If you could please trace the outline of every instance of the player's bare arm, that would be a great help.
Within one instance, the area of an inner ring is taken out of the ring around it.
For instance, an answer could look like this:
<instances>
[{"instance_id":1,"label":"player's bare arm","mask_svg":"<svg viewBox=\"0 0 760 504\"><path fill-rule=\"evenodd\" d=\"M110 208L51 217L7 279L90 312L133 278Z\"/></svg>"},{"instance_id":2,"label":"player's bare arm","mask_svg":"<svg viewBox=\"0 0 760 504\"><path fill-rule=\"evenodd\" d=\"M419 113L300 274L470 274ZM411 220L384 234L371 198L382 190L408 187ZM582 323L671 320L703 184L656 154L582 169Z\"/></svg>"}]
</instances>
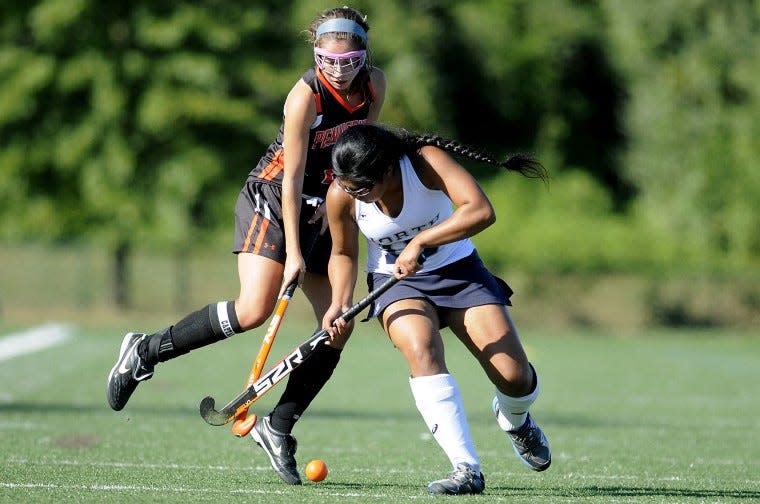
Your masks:
<instances>
[{"instance_id":1,"label":"player's bare arm","mask_svg":"<svg viewBox=\"0 0 760 504\"><path fill-rule=\"evenodd\" d=\"M332 302L323 320L323 328L327 329L334 335L341 335L347 330L350 334L351 325L347 326L342 320L335 320L351 305L358 272L358 228L355 221L353 199L341 189L337 183L333 182L328 190L326 204L328 217L333 242L331 255L328 267L328 275L332 289Z\"/></svg>"},{"instance_id":2,"label":"player's bare arm","mask_svg":"<svg viewBox=\"0 0 760 504\"><path fill-rule=\"evenodd\" d=\"M293 279L298 277L299 285L302 281L305 270L305 262L301 254L298 228L303 182L308 146L309 128L316 118L316 110L311 89L300 79L291 90L286 100L284 110L284 175L282 185L282 204L287 258L283 275L283 282L280 294Z\"/></svg>"},{"instance_id":3,"label":"player's bare arm","mask_svg":"<svg viewBox=\"0 0 760 504\"><path fill-rule=\"evenodd\" d=\"M416 259L425 248L435 247L475 235L495 222L495 212L489 200L472 175L447 153L437 147L427 146L421 149L422 160L418 170L421 181L429 188L443 191L451 200L456 209L450 217L439 224L420 233L411 241L399 256L399 260L411 271L418 269Z\"/></svg>"}]
</instances>

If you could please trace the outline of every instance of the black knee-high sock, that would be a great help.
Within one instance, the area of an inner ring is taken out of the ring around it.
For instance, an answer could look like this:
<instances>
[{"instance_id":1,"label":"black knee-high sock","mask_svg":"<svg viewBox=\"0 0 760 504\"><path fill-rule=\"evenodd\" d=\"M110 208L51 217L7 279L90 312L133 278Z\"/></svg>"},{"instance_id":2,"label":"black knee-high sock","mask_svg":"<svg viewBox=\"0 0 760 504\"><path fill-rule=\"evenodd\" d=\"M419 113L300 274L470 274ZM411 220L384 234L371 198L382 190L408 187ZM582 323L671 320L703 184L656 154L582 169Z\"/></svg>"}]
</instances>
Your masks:
<instances>
[{"instance_id":1,"label":"black knee-high sock","mask_svg":"<svg viewBox=\"0 0 760 504\"><path fill-rule=\"evenodd\" d=\"M152 365L169 360L237 333L243 332L238 322L234 306L234 300L210 304L199 310L188 315L175 324L151 335L138 346L138 354L148 365Z\"/></svg>"},{"instance_id":2,"label":"black knee-high sock","mask_svg":"<svg viewBox=\"0 0 760 504\"><path fill-rule=\"evenodd\" d=\"M293 371L288 380L286 388L272 412L270 418L272 427L278 431L289 434L296 422L329 379L338 363L341 354L341 350L322 344L320 349L302 364Z\"/></svg>"}]
</instances>

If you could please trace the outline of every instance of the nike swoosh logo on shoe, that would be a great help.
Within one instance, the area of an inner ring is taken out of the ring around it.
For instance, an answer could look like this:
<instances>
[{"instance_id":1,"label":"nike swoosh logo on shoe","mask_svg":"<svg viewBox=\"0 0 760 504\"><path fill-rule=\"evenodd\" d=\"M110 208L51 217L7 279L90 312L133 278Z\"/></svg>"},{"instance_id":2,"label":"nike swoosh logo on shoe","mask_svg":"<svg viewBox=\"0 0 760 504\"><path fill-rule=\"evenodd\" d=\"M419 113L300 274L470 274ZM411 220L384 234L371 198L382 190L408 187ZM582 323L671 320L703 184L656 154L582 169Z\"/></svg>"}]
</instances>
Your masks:
<instances>
[{"instance_id":1,"label":"nike swoosh logo on shoe","mask_svg":"<svg viewBox=\"0 0 760 504\"><path fill-rule=\"evenodd\" d=\"M265 433L269 441L272 451L275 456L279 457L282 449L280 445L275 443L268 429Z\"/></svg>"},{"instance_id":2,"label":"nike swoosh logo on shoe","mask_svg":"<svg viewBox=\"0 0 760 504\"><path fill-rule=\"evenodd\" d=\"M125 374L131 371L131 369L125 366L127 359L126 357L131 353L140 342L142 338L138 338L124 354L124 358L120 364L118 371L121 374Z\"/></svg>"}]
</instances>

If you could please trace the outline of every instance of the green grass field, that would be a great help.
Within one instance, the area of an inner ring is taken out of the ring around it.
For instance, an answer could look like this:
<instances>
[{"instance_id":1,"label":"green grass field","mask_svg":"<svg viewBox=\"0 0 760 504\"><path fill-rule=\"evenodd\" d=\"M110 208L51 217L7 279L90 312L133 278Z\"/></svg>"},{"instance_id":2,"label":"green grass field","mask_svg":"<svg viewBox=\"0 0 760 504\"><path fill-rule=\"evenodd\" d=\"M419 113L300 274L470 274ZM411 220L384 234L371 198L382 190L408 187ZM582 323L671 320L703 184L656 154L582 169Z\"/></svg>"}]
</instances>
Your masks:
<instances>
[{"instance_id":1,"label":"green grass field","mask_svg":"<svg viewBox=\"0 0 760 504\"><path fill-rule=\"evenodd\" d=\"M425 484L450 472L448 461L428 433L412 402L405 364L374 323L360 324L333 378L295 429L300 467L313 458L323 458L331 470L326 481L293 487L282 484L252 440L235 438L226 427L208 427L196 412L200 399L210 393L223 405L241 389L264 331L254 331L161 365L152 380L141 385L123 412L111 412L104 398L106 374L112 365L123 332L141 327L122 325L74 327L73 338L55 347L0 360L0 502L290 502L412 502L428 498ZM521 337L542 378L543 392L532 411L553 445L553 465L546 473L533 473L519 463L489 411L492 388L461 345L447 332L447 360L461 387L486 480L486 495L454 498L463 501L525 503L548 502L672 502L687 503L760 502L760 340L756 334L714 331L652 331L644 334L525 331ZM305 316L285 320L267 366L271 365L311 333ZM283 382L254 405L257 412L267 414L282 389ZM26 328L0 325L0 344L7 335Z\"/></svg>"}]
</instances>

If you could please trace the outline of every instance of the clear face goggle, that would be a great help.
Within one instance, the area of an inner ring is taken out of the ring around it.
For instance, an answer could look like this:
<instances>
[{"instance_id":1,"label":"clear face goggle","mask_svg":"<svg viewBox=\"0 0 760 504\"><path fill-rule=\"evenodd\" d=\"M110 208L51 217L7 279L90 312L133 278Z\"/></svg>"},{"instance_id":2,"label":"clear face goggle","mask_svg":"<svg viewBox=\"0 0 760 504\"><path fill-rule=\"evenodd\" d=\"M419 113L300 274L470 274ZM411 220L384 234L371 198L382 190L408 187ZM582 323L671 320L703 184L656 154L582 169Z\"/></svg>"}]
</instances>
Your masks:
<instances>
[{"instance_id":1,"label":"clear face goggle","mask_svg":"<svg viewBox=\"0 0 760 504\"><path fill-rule=\"evenodd\" d=\"M363 197L369 194L373 189L376 183L371 183L362 185L354 188L350 188L344 185L343 180L339 177L336 179L338 184L344 192L348 194L353 197Z\"/></svg>"},{"instance_id":2,"label":"clear face goggle","mask_svg":"<svg viewBox=\"0 0 760 504\"><path fill-rule=\"evenodd\" d=\"M333 53L317 47L314 47L315 60L319 68L324 72L331 74L349 75L358 72L366 62L366 50L359 50L342 53Z\"/></svg>"}]
</instances>

